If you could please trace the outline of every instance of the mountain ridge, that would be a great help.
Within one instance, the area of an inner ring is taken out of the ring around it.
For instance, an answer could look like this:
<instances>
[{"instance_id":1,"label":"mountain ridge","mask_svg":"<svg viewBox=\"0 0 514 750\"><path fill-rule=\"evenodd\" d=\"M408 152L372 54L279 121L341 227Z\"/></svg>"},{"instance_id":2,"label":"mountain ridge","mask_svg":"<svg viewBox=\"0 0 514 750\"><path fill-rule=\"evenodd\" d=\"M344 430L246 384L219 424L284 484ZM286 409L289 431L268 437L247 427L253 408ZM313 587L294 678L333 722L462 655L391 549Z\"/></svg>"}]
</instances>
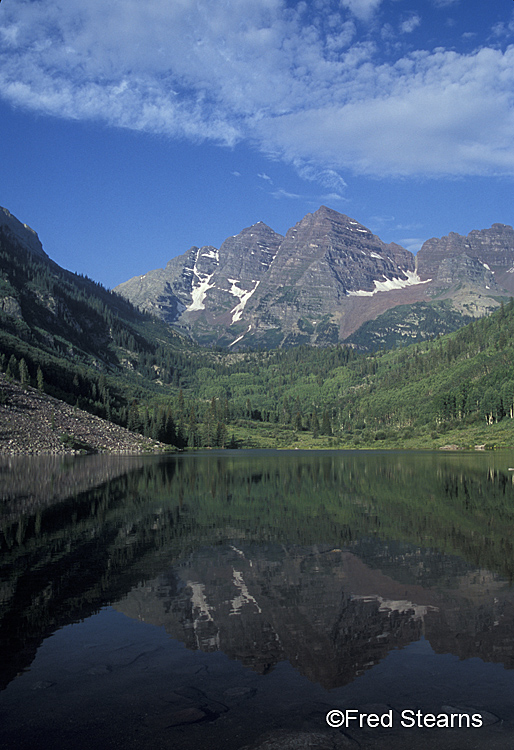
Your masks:
<instances>
[{"instance_id":1,"label":"mountain ridge","mask_svg":"<svg viewBox=\"0 0 514 750\"><path fill-rule=\"evenodd\" d=\"M452 315L452 330L473 318L489 313L514 291L514 230L508 225L496 223L489 229L472 231L465 237L452 232L446 237L428 239L416 256L396 243L385 243L360 222L323 205L317 211L307 214L282 236L261 221L224 240L219 249L212 246L195 247L169 261L164 269L157 269L119 284L114 290L142 309L157 315L202 345L216 345L229 349L260 346L266 348L304 344L322 345L352 342L352 336L364 324L374 320L391 308L419 303L435 304L436 314L442 309L438 303L447 299L456 315ZM405 332L398 328L399 341Z\"/></svg>"}]
</instances>

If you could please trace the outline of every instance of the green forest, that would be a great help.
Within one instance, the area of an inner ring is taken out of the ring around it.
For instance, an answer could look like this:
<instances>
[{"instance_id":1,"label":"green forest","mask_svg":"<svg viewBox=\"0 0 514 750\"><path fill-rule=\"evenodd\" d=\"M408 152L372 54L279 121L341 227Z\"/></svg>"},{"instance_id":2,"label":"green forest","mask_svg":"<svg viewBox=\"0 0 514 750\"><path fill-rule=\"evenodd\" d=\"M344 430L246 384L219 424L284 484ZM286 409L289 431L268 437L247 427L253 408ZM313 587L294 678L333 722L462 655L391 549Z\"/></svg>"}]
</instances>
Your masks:
<instances>
[{"instance_id":1,"label":"green forest","mask_svg":"<svg viewBox=\"0 0 514 750\"><path fill-rule=\"evenodd\" d=\"M163 322L134 308L129 302L86 277L67 272L49 260L29 254L0 233L0 368L6 376L137 432L158 439L176 449L269 447L274 448L366 448L373 447L438 448L446 445L495 447L514 445L514 301L503 304L492 316L473 321L455 332L413 344L369 353L352 346L306 347L233 353L217 349L202 349L180 335Z\"/></svg>"}]
</instances>

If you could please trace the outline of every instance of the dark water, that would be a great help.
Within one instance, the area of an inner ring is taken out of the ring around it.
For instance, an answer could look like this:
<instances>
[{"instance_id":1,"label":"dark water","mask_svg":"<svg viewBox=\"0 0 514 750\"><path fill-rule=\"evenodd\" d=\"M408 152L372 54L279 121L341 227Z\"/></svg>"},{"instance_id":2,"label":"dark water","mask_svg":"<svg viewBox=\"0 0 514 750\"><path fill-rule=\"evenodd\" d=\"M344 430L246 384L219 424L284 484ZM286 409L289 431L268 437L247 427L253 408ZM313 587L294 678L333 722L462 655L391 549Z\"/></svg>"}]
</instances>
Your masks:
<instances>
[{"instance_id":1,"label":"dark water","mask_svg":"<svg viewBox=\"0 0 514 750\"><path fill-rule=\"evenodd\" d=\"M108 457L5 459L0 463L0 748L172 748L176 750L261 748L267 750L298 748L430 748L462 750L514 747L514 470L514 453L459 454L351 452L217 452L166 458ZM345 725L331 729L325 718L331 710L343 711Z\"/></svg>"}]
</instances>

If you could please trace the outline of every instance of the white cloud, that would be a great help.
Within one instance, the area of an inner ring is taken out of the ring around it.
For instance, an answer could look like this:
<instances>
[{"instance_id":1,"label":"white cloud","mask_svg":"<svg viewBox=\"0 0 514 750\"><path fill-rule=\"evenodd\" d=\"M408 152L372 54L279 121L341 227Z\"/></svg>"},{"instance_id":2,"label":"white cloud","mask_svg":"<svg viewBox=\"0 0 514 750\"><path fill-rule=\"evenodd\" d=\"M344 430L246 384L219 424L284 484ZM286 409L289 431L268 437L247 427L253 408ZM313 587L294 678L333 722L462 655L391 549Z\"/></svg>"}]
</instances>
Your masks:
<instances>
[{"instance_id":1,"label":"white cloud","mask_svg":"<svg viewBox=\"0 0 514 750\"><path fill-rule=\"evenodd\" d=\"M333 169L323 169L313 163L302 162L300 159L292 159L296 170L303 179L318 183L324 187L336 191L341 191L348 186L343 178L339 175L337 171Z\"/></svg>"},{"instance_id":2,"label":"white cloud","mask_svg":"<svg viewBox=\"0 0 514 750\"><path fill-rule=\"evenodd\" d=\"M373 175L451 175L505 173L514 174L514 112L512 92L514 88L514 46L503 53L499 50L483 49L472 55L463 56L442 50L433 53L421 52L399 61L394 66L384 65L373 69L372 79L368 81L369 69L357 73L352 85L358 89L358 82L365 79L368 95L285 115L259 123L263 141L282 148L284 158L292 160L299 154L317 163L330 163L337 168L350 167L356 172Z\"/></svg>"},{"instance_id":3,"label":"white cloud","mask_svg":"<svg viewBox=\"0 0 514 750\"><path fill-rule=\"evenodd\" d=\"M514 13L511 13L511 20L507 23L500 21L494 24L492 28L492 32L493 36L502 37L506 37L511 36L514 32Z\"/></svg>"},{"instance_id":4,"label":"white cloud","mask_svg":"<svg viewBox=\"0 0 514 750\"><path fill-rule=\"evenodd\" d=\"M316 204L320 203L322 204L326 204L334 202L347 202L348 199L338 193L331 193L320 196L318 200L316 200Z\"/></svg>"},{"instance_id":5,"label":"white cloud","mask_svg":"<svg viewBox=\"0 0 514 750\"><path fill-rule=\"evenodd\" d=\"M343 169L371 175L415 175L514 174L514 48L480 48L468 55L441 49L405 53L395 44L395 57L382 55L380 29L370 24L363 39L358 39L356 21L369 21L381 7L381 0L321 0L316 4L298 3L292 7L284 0L142 0L19 0L0 4L0 96L17 106L70 119L95 119L119 127L199 141L208 140L230 146L244 139L272 157L293 163L301 176L339 195L344 188ZM415 13L402 24L404 33L420 25ZM439 6L452 4L434 0Z\"/></svg>"},{"instance_id":6,"label":"white cloud","mask_svg":"<svg viewBox=\"0 0 514 750\"><path fill-rule=\"evenodd\" d=\"M341 5L346 8L358 18L363 21L369 20L381 4L382 0L341 0Z\"/></svg>"},{"instance_id":7,"label":"white cloud","mask_svg":"<svg viewBox=\"0 0 514 750\"><path fill-rule=\"evenodd\" d=\"M403 33L412 33L416 28L420 26L421 22L420 15L414 14L407 19L401 23L400 28Z\"/></svg>"},{"instance_id":8,"label":"white cloud","mask_svg":"<svg viewBox=\"0 0 514 750\"><path fill-rule=\"evenodd\" d=\"M282 198L291 199L302 199L303 197L301 195L289 192L282 188L279 188L271 193L272 197L276 199L284 199Z\"/></svg>"}]
</instances>

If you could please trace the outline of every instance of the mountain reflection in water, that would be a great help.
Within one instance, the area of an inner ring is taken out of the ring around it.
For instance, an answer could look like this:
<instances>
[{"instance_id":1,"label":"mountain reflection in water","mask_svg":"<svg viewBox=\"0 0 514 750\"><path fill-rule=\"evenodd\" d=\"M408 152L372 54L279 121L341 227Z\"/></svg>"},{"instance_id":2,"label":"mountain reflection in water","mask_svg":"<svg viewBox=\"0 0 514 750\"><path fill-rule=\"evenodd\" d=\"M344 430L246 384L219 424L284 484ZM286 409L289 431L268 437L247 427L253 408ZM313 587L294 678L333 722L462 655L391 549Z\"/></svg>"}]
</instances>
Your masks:
<instances>
[{"instance_id":1,"label":"mountain reflection in water","mask_svg":"<svg viewBox=\"0 0 514 750\"><path fill-rule=\"evenodd\" d=\"M451 672L426 677L409 704L393 663L417 643L428 643L432 653L472 660L478 684L477 659L511 670L514 666L514 609L513 572L514 488L510 454L355 453L351 452L225 452L171 457L107 457L4 459L0 465L1 528L0 595L0 686L5 689L0 704L0 740L28 748L41 727L36 713L20 727L6 716L30 688L30 676L50 645L47 637L73 623L84 630L104 616L106 606L138 623L157 627L202 659L203 683L177 687L180 721L166 717L159 722L133 718L140 748L160 741L162 732L177 732L173 747L193 748L207 730L211 739L195 747L239 748L260 737L266 678L283 679L284 664L293 666L289 682L307 677L304 699L319 709L305 712L304 732L324 731L331 740L365 742L350 731L329 730L322 718L336 700L359 701L361 680L387 684L387 695L376 688L375 702L400 710L443 701L441 679L451 694ZM514 717L505 699L505 679L514 691L514 671L487 680L487 691L467 685L467 705L487 712L488 744L505 741ZM255 674L250 688L230 687L235 666L228 668L226 693L245 696L248 742L236 736L236 709L208 694L210 662L218 652ZM106 680L116 680L116 691L124 683L115 662L116 630L109 632L103 689L112 700ZM274 701L274 729L286 731L292 715L278 693ZM40 683L58 691L59 679L49 671ZM84 674L92 674L97 666L83 662ZM147 655L144 669L159 669ZM94 731L100 737L107 731L99 721ZM132 643L135 665L142 652ZM392 738L398 748L406 733ZM68 659L64 646L59 658Z\"/></svg>"}]
</instances>

